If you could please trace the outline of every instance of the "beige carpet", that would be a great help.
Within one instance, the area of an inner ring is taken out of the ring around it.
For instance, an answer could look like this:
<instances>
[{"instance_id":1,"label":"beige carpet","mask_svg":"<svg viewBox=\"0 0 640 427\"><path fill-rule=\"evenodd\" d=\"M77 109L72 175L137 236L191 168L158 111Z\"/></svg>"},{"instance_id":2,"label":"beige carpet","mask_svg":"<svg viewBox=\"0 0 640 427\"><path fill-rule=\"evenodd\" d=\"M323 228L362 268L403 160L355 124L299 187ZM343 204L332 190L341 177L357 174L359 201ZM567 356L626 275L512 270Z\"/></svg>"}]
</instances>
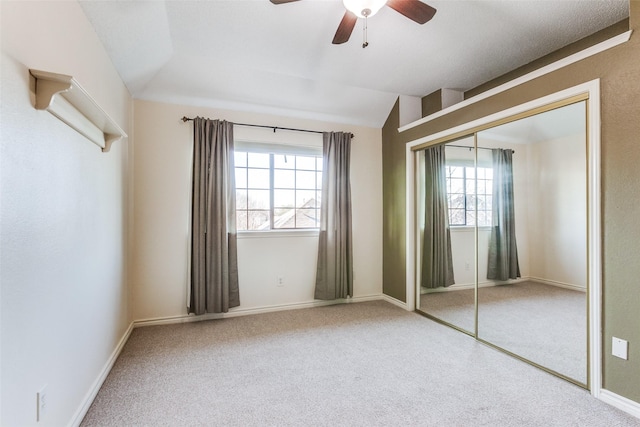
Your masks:
<instances>
[{"instance_id":1,"label":"beige carpet","mask_svg":"<svg viewBox=\"0 0 640 427\"><path fill-rule=\"evenodd\" d=\"M514 284L479 288L478 337L550 369L583 383L587 381L587 316L586 293L529 281ZM473 290L433 293L421 296L421 310L472 332L474 327L474 302Z\"/></svg>"},{"instance_id":2,"label":"beige carpet","mask_svg":"<svg viewBox=\"0 0 640 427\"><path fill-rule=\"evenodd\" d=\"M274 313L211 321L135 329L85 419L82 426L459 426L640 426L640 421L593 398L584 390L477 342L468 336L382 301Z\"/></svg>"}]
</instances>

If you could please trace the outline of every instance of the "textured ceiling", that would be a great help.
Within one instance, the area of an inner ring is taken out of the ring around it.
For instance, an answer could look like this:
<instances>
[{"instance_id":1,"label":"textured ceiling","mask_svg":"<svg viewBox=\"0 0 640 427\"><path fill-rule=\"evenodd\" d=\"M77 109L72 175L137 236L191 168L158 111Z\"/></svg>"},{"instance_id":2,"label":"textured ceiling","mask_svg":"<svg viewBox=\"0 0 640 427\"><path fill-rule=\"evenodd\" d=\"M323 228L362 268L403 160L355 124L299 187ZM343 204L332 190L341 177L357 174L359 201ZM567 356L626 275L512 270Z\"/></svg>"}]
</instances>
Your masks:
<instances>
[{"instance_id":1,"label":"textured ceiling","mask_svg":"<svg viewBox=\"0 0 640 427\"><path fill-rule=\"evenodd\" d=\"M419 26L386 6L368 22L369 47L362 49L362 22L358 22L348 43L332 46L331 41L345 10L340 0L307 0L275 6L267 0L208 1L80 1L81 5L134 98L165 102L260 112L354 124L381 127L398 95L423 96L440 88L469 89L628 17L628 0L522 0L424 1L439 10L431 22Z\"/></svg>"}]
</instances>

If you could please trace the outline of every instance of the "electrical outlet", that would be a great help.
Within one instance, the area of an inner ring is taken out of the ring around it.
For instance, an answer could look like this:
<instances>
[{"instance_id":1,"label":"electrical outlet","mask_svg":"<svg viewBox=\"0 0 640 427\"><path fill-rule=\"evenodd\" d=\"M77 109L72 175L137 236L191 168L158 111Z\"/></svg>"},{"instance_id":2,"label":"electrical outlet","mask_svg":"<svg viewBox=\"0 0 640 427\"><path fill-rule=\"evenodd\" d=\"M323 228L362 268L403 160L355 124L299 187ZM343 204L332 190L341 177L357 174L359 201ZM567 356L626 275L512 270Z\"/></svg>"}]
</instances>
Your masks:
<instances>
[{"instance_id":1,"label":"electrical outlet","mask_svg":"<svg viewBox=\"0 0 640 427\"><path fill-rule=\"evenodd\" d=\"M282 276L278 276L276 280L276 286L279 287L283 287L284 285L284 280Z\"/></svg>"},{"instance_id":2,"label":"electrical outlet","mask_svg":"<svg viewBox=\"0 0 640 427\"><path fill-rule=\"evenodd\" d=\"M37 393L37 408L36 421L41 422L46 414L47 410L47 401L46 384Z\"/></svg>"},{"instance_id":3,"label":"electrical outlet","mask_svg":"<svg viewBox=\"0 0 640 427\"><path fill-rule=\"evenodd\" d=\"M465 269L466 271L470 271L470 264L469 262L465 262Z\"/></svg>"},{"instance_id":4,"label":"electrical outlet","mask_svg":"<svg viewBox=\"0 0 640 427\"><path fill-rule=\"evenodd\" d=\"M620 358L628 361L628 341L618 338L614 337L612 339L612 355Z\"/></svg>"}]
</instances>

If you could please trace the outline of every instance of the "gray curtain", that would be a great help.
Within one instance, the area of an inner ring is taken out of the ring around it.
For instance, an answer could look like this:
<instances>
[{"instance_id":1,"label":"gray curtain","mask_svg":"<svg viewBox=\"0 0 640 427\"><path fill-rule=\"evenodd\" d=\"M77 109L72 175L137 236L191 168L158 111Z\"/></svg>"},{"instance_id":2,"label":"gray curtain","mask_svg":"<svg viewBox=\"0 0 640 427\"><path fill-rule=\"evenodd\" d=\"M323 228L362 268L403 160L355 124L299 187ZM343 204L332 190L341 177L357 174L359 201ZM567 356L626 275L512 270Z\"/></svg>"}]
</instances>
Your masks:
<instances>
[{"instance_id":1,"label":"gray curtain","mask_svg":"<svg viewBox=\"0 0 640 427\"><path fill-rule=\"evenodd\" d=\"M454 284L454 277L448 211L445 160L445 149L444 145L424 149L425 163L425 225L421 272L421 286L427 288L445 287Z\"/></svg>"},{"instance_id":2,"label":"gray curtain","mask_svg":"<svg viewBox=\"0 0 640 427\"><path fill-rule=\"evenodd\" d=\"M189 313L201 314L227 312L230 308L240 305L239 298L236 236L235 187L233 124L225 121L196 118L194 122L194 140L192 198L191 274Z\"/></svg>"},{"instance_id":3,"label":"gray curtain","mask_svg":"<svg viewBox=\"0 0 640 427\"><path fill-rule=\"evenodd\" d=\"M492 214L492 224L489 251L487 279L503 281L520 277L520 273L518 260L515 229L515 215L514 210L512 150L498 149L492 149L493 165L493 191Z\"/></svg>"},{"instance_id":4,"label":"gray curtain","mask_svg":"<svg viewBox=\"0 0 640 427\"><path fill-rule=\"evenodd\" d=\"M352 247L350 175L350 158L351 134L340 132L324 133L323 134L323 169L319 240L315 295L315 299L328 300L351 297L353 293L353 256Z\"/></svg>"}]
</instances>

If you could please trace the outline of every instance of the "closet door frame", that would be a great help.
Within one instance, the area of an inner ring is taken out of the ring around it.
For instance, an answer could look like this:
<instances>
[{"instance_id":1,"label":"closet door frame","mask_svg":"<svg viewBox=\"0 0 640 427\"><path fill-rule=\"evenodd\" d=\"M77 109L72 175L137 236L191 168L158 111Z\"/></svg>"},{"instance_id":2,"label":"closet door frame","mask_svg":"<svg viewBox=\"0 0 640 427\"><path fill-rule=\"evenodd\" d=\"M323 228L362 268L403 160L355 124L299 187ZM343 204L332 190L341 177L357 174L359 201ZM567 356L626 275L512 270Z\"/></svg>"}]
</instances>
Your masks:
<instances>
[{"instance_id":1,"label":"closet door frame","mask_svg":"<svg viewBox=\"0 0 640 427\"><path fill-rule=\"evenodd\" d=\"M587 109L587 210L588 260L587 265L588 293L588 364L587 387L594 397L599 397L602 386L602 337L601 333L602 315L602 297L601 293L602 275L601 210L600 123L600 80L596 79L528 102L434 134L422 137L406 144L406 271L407 309L415 312L420 289L417 279L417 242L416 193L417 189L416 178L417 150L442 143L460 136L533 114L533 110L552 109L554 104L560 105L570 103L581 98L586 99ZM476 318L476 340L478 326Z\"/></svg>"}]
</instances>

